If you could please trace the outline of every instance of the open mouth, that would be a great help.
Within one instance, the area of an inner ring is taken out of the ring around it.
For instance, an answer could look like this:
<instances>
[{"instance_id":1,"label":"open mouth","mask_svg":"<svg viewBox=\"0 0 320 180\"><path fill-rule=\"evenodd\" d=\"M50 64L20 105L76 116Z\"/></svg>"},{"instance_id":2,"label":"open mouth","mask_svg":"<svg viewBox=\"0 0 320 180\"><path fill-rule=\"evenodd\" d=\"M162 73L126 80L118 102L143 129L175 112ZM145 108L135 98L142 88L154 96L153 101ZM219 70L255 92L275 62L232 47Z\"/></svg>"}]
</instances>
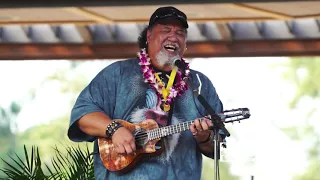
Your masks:
<instances>
[{"instance_id":1,"label":"open mouth","mask_svg":"<svg viewBox=\"0 0 320 180\"><path fill-rule=\"evenodd\" d=\"M165 45L164 48L168 51L173 52L179 49L175 46L173 45Z\"/></svg>"}]
</instances>

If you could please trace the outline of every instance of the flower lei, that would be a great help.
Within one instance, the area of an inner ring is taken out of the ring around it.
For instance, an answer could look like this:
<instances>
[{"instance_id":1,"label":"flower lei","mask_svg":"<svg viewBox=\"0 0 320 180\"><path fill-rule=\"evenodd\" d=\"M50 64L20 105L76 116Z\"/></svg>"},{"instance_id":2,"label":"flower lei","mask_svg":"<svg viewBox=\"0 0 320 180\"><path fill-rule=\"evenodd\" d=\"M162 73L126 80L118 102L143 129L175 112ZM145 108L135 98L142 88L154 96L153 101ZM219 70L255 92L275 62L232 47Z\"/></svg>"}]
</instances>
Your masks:
<instances>
[{"instance_id":1,"label":"flower lei","mask_svg":"<svg viewBox=\"0 0 320 180\"><path fill-rule=\"evenodd\" d=\"M139 64L141 66L141 70L143 74L144 80L144 82L148 83L156 92L158 99L159 99L165 104L169 105L173 102L174 98L181 96L188 88L188 86L186 82L189 76L190 71L189 68L189 63L187 63L182 57L181 59L185 66L185 71L183 74L179 69L177 72L174 85L171 87L168 95L166 99L163 99L162 89L163 87L157 80L154 74L156 73L153 67L152 66L151 61L147 53L145 48L140 50L141 51L137 53L140 61Z\"/></svg>"}]
</instances>

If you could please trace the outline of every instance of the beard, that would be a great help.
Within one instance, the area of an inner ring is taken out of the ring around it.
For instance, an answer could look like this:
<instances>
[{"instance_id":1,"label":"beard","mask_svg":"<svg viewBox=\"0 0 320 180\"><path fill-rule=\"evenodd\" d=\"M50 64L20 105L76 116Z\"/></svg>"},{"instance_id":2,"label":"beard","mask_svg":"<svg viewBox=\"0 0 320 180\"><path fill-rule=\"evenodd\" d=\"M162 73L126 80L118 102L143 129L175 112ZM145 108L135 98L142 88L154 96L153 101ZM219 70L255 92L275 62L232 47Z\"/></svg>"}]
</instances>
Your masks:
<instances>
[{"instance_id":1,"label":"beard","mask_svg":"<svg viewBox=\"0 0 320 180\"><path fill-rule=\"evenodd\" d=\"M155 58L157 62L160 66L173 66L174 60L178 59L179 57L180 59L179 55L173 55L175 56L169 55L169 54L164 51L166 50L162 50L157 53Z\"/></svg>"}]
</instances>

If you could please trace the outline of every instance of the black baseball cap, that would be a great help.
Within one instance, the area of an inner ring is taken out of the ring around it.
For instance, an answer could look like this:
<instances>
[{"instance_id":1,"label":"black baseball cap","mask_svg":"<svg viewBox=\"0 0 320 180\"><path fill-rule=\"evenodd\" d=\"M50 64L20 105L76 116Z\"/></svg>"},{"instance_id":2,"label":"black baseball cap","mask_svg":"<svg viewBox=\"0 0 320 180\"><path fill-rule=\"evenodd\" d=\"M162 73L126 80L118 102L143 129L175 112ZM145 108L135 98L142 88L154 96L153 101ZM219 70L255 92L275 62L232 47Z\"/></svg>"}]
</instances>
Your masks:
<instances>
[{"instance_id":1,"label":"black baseball cap","mask_svg":"<svg viewBox=\"0 0 320 180\"><path fill-rule=\"evenodd\" d=\"M183 12L174 7L170 6L164 6L166 7L161 7L156 10L152 15L150 18L149 23L149 27L152 27L158 20L167 19L176 19L181 21L182 25L184 28L188 28L187 17Z\"/></svg>"}]
</instances>

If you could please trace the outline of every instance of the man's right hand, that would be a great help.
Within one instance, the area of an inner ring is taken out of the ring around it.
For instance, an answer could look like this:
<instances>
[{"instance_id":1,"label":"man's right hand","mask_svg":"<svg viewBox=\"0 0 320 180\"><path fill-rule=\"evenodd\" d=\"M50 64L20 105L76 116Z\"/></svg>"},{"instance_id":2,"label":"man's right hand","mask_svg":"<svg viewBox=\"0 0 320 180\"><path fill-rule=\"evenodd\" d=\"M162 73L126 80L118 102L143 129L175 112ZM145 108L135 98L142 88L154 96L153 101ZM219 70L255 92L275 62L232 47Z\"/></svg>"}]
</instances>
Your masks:
<instances>
[{"instance_id":1,"label":"man's right hand","mask_svg":"<svg viewBox=\"0 0 320 180\"><path fill-rule=\"evenodd\" d=\"M106 129L108 125L112 122L111 118L109 116L102 112L94 112L86 115L81 118L78 122L79 128L84 132L89 135L99 137L106 137ZM112 141L115 146L116 151L119 153L128 154L133 153L136 149L135 143L135 139L130 131L124 127L120 127L120 128L116 130L112 136Z\"/></svg>"},{"instance_id":2,"label":"man's right hand","mask_svg":"<svg viewBox=\"0 0 320 180\"><path fill-rule=\"evenodd\" d=\"M131 154L136 150L135 139L133 135L129 130L124 127L120 127L120 128L116 130L112 136L112 142L116 149L117 153L124 154Z\"/></svg>"}]
</instances>

